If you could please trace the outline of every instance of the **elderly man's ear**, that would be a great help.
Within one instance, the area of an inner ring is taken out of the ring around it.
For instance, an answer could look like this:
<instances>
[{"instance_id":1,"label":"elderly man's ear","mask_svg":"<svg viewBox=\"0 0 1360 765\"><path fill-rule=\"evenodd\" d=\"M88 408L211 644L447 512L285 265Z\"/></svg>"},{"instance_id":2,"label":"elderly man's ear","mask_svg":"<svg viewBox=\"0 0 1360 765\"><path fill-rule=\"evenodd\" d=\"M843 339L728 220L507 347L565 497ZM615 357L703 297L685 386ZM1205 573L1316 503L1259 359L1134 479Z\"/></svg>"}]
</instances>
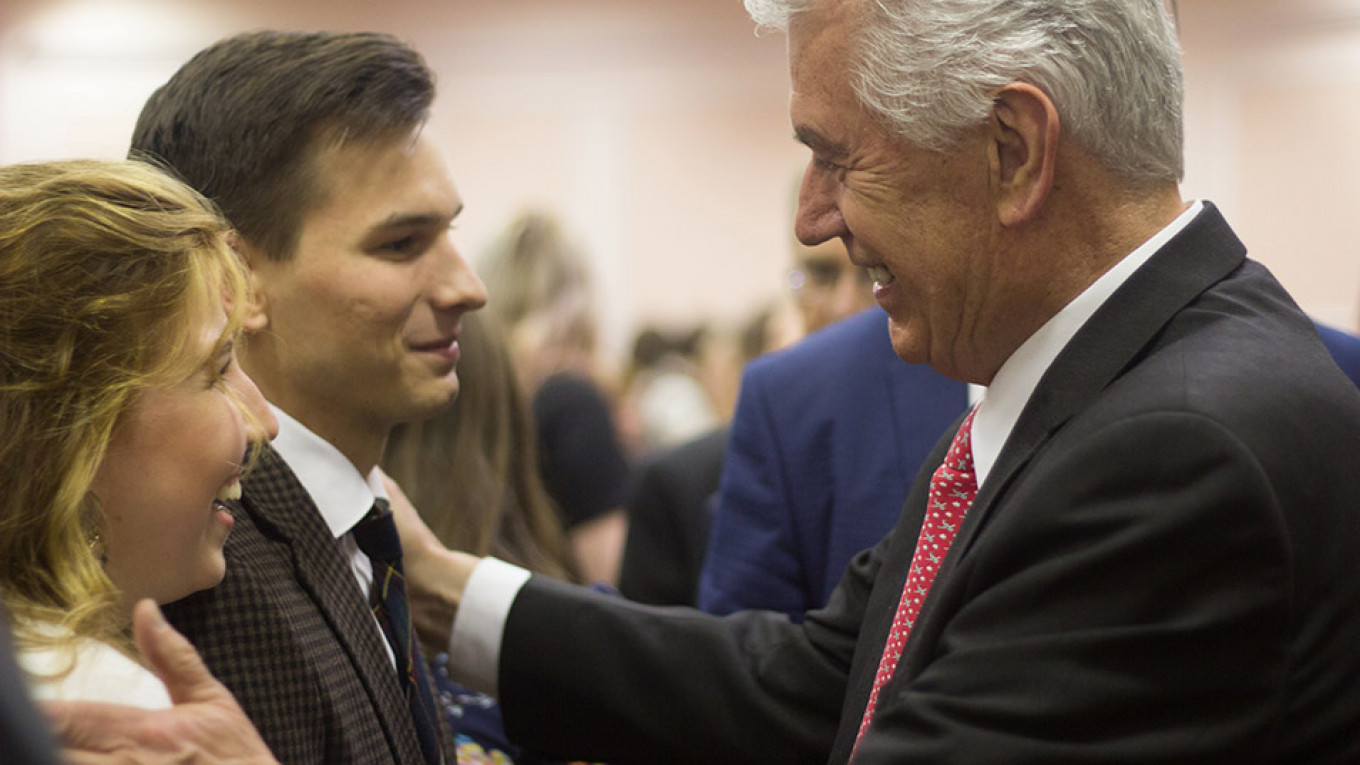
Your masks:
<instances>
[{"instance_id":1,"label":"elderly man's ear","mask_svg":"<svg viewBox=\"0 0 1360 765\"><path fill-rule=\"evenodd\" d=\"M1052 188L1060 125L1058 114L1051 100L1042 90L1030 84L1017 82L1002 87L996 94L990 123L995 179L998 191L998 215L1002 224L1009 226L1021 224L1033 218L1043 206Z\"/></svg>"}]
</instances>

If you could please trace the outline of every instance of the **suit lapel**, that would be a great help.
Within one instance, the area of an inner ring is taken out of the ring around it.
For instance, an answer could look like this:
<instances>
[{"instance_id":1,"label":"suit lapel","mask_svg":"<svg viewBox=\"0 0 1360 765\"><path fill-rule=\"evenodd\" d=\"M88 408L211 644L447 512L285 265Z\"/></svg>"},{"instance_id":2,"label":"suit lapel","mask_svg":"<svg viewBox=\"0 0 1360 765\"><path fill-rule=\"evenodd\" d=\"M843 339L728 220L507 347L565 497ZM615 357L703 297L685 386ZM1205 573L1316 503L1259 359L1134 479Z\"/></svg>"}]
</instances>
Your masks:
<instances>
[{"instance_id":1,"label":"suit lapel","mask_svg":"<svg viewBox=\"0 0 1360 765\"><path fill-rule=\"evenodd\" d=\"M965 520L939 575L945 578L967 552L1016 475L1048 439L1072 417L1090 406L1097 397L1147 350L1174 316L1202 293L1241 266L1245 258L1245 249L1215 207L1208 202L1199 215L1127 280L1075 335L1047 370L1023 410Z\"/></svg>"},{"instance_id":2,"label":"suit lapel","mask_svg":"<svg viewBox=\"0 0 1360 765\"><path fill-rule=\"evenodd\" d=\"M257 467L247 477L246 492L258 523L271 527L278 536L286 540L291 550L295 577L329 625L336 641L341 645L379 715L385 733L394 752L401 752L403 761L423 761L405 699L394 671L389 665L386 645L351 569L314 502L280 456L267 446Z\"/></svg>"}]
</instances>

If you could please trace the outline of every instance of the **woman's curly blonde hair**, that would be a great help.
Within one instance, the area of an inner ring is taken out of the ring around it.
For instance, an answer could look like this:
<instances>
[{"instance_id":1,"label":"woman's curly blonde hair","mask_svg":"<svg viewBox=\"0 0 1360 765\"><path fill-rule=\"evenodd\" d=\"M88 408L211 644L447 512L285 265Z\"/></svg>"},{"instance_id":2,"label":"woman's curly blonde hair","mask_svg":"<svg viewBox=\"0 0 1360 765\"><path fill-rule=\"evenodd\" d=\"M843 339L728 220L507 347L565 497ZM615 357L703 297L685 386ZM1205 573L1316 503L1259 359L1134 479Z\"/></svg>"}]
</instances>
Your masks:
<instances>
[{"instance_id":1,"label":"woman's curly blonde hair","mask_svg":"<svg viewBox=\"0 0 1360 765\"><path fill-rule=\"evenodd\" d=\"M225 300L229 322L220 344L238 334L249 299L249 277L228 242L228 227L211 202L153 166L140 162L75 160L0 167L0 598L15 620L20 643L50 642L63 634L101 639L133 653L126 635L127 607L101 565L96 539L103 519L90 487L121 418L144 388L183 380L206 362L198 345L202 323ZM58 625L64 629L25 630L25 625Z\"/></svg>"}]
</instances>

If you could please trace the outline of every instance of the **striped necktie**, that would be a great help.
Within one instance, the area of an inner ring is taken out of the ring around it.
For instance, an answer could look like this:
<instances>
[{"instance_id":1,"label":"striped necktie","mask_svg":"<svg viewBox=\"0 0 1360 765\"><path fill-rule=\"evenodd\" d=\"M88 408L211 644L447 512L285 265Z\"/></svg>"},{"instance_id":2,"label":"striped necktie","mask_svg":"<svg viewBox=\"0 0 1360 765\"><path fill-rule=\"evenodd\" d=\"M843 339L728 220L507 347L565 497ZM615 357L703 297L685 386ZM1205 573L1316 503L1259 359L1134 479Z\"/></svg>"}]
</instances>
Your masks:
<instances>
[{"instance_id":1,"label":"striped necktie","mask_svg":"<svg viewBox=\"0 0 1360 765\"><path fill-rule=\"evenodd\" d=\"M439 720L432 693L424 674L417 669L416 661L421 660L410 620L402 564L402 548L391 511L385 499L376 498L372 509L355 527L352 532L359 549L371 559L373 571L373 582L370 594L370 605L395 656L401 686L407 697L420 746L428 765L438 765L442 760L437 727Z\"/></svg>"}]
</instances>

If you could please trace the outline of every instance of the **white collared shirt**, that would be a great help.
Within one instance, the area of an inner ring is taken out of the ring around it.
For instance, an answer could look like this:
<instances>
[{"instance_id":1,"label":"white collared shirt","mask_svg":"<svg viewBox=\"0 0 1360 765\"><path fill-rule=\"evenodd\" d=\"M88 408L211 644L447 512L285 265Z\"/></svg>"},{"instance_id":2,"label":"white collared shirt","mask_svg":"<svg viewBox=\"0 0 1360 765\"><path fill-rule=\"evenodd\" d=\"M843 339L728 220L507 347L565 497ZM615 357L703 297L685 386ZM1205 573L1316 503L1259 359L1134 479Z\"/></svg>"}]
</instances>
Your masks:
<instances>
[{"instance_id":1,"label":"white collared shirt","mask_svg":"<svg viewBox=\"0 0 1360 765\"><path fill-rule=\"evenodd\" d=\"M389 499L379 471L375 466L366 477L360 474L351 462L335 447L275 405L269 404L280 426L272 445L296 476L315 504L337 543L342 554L349 562L357 583L366 600L373 581L372 562L358 547L351 532L373 506L375 498ZM395 657L385 639L384 644L395 666Z\"/></svg>"},{"instance_id":2,"label":"white collared shirt","mask_svg":"<svg viewBox=\"0 0 1360 765\"><path fill-rule=\"evenodd\" d=\"M1204 203L1196 200L1176 219L1110 269L1035 332L1004 363L982 395L973 423L972 446L978 484L981 488L1024 407L1043 375L1065 346L1098 309L1139 268L1201 211ZM503 629L515 597L530 577L528 570L488 557L478 564L467 584L454 625L449 648L451 674L455 680L490 695L498 695L498 670ZM979 386L970 386L969 401L977 401Z\"/></svg>"},{"instance_id":3,"label":"white collared shirt","mask_svg":"<svg viewBox=\"0 0 1360 765\"><path fill-rule=\"evenodd\" d=\"M1203 202L1196 200L1172 222L1116 264L1051 318L1024 342L1001 366L978 406L972 428L972 447L978 488L983 485L1015 424L1043 375L1076 333L1128 278L1203 210Z\"/></svg>"}]
</instances>

